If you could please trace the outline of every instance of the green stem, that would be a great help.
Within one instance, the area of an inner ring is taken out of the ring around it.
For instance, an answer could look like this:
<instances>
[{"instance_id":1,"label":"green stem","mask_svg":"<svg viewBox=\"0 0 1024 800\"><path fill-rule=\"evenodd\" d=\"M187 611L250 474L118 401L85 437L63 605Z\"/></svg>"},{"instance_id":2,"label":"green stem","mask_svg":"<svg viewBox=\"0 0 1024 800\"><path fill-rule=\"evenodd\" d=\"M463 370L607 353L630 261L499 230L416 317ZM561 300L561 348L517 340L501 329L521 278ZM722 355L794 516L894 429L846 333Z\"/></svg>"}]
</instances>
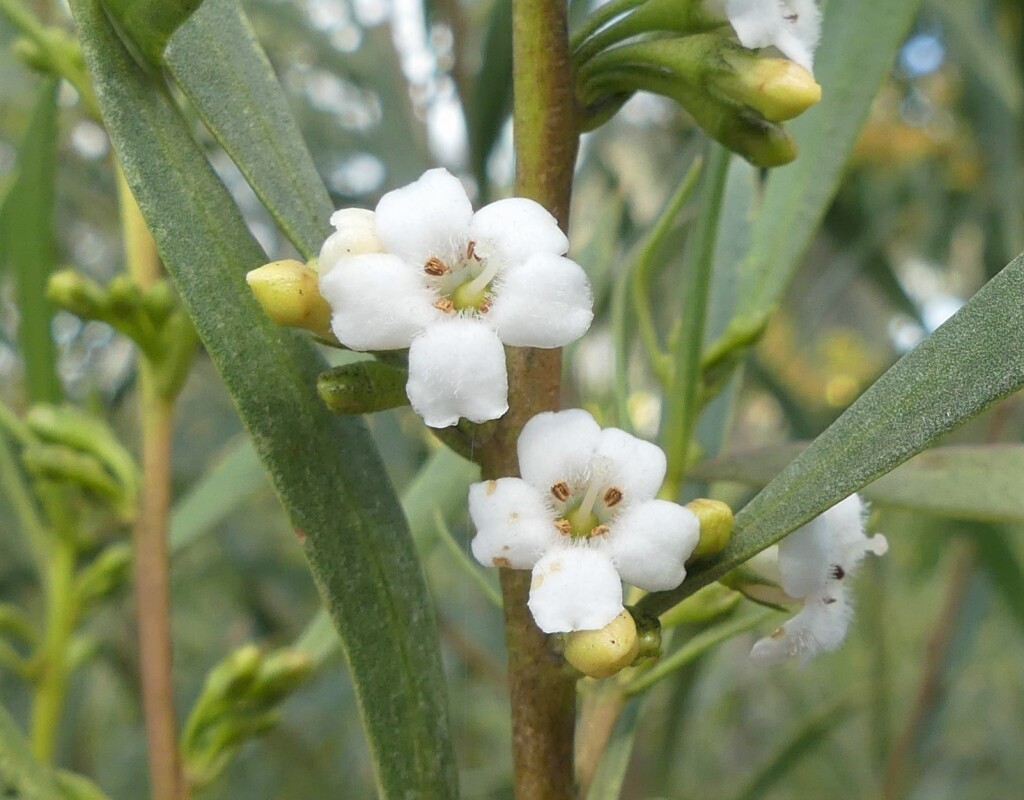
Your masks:
<instances>
[{"instance_id":1,"label":"green stem","mask_svg":"<svg viewBox=\"0 0 1024 800\"><path fill-rule=\"evenodd\" d=\"M21 530L25 533L40 579L44 580L50 553L47 531L34 500L3 434L0 432L0 484L10 503ZM10 412L0 403L0 418ZM4 421L0 419L0 428L6 427Z\"/></svg>"},{"instance_id":2,"label":"green stem","mask_svg":"<svg viewBox=\"0 0 1024 800\"><path fill-rule=\"evenodd\" d=\"M51 764L54 755L70 670L67 655L68 644L73 632L76 618L73 585L76 562L76 551L70 538L57 535L50 552L44 584L47 605L44 636L35 660L39 669L31 714L31 742L34 755L41 761Z\"/></svg>"},{"instance_id":3,"label":"green stem","mask_svg":"<svg viewBox=\"0 0 1024 800\"><path fill-rule=\"evenodd\" d=\"M553 214L564 230L567 226L574 165L578 146L578 131L568 47L565 0L513 0L513 50L514 122L516 161L516 194L539 202ZM548 647L547 637L536 627L526 605L531 578L529 572L502 570L501 576L509 666L515 795L520 800L570 800L574 797L573 738L575 719L575 681L558 656ZM516 443L524 423L539 412L558 408L561 374L561 351L510 347L507 357L509 380L509 411L498 422L492 437L479 451L484 479L518 475Z\"/></svg>"},{"instance_id":4,"label":"green stem","mask_svg":"<svg viewBox=\"0 0 1024 800\"><path fill-rule=\"evenodd\" d=\"M705 176L699 213L688 250L691 262L684 285L684 295L679 327L670 341L670 348L675 354L671 389L666 395L667 402L663 418L661 440L668 459L666 479L661 492L662 497L674 499L679 495L685 476L693 431L696 423L701 373L701 356L718 225L730 155L728 150L712 142Z\"/></svg>"},{"instance_id":5,"label":"green stem","mask_svg":"<svg viewBox=\"0 0 1024 800\"><path fill-rule=\"evenodd\" d=\"M179 800L187 796L187 787L181 766L173 690L168 541L174 399L162 392L158 365L144 354L139 366L140 422L142 433L142 482L139 509L133 530L135 592L139 642L139 657L152 795L154 800ZM143 292L161 279L159 260L153 240L131 192L118 169L118 183L126 259L129 273Z\"/></svg>"},{"instance_id":6,"label":"green stem","mask_svg":"<svg viewBox=\"0 0 1024 800\"><path fill-rule=\"evenodd\" d=\"M695 159L680 185L668 202L657 223L644 242L642 250L635 263L631 285L631 298L638 321L640 337L655 374L664 388L668 389L671 377L671 364L659 341L650 304L651 271L666 238L677 224L679 214L692 195L701 169L701 159Z\"/></svg>"}]
</instances>

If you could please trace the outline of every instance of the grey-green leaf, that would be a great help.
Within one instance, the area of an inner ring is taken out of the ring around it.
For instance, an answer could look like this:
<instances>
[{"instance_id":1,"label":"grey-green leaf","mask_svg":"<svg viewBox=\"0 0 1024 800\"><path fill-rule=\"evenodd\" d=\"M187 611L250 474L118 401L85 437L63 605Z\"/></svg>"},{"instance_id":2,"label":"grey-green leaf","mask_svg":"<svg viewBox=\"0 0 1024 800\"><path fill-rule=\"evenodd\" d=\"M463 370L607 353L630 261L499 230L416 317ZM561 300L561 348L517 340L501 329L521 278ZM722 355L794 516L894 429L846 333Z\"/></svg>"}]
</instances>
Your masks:
<instances>
[{"instance_id":1,"label":"grey-green leaf","mask_svg":"<svg viewBox=\"0 0 1024 800\"><path fill-rule=\"evenodd\" d=\"M316 255L330 230L329 218L334 208L289 109L283 91L241 7L238 0L208 0L173 37L165 54L166 66L210 130L234 161L289 239L307 259Z\"/></svg>"},{"instance_id":2,"label":"grey-green leaf","mask_svg":"<svg viewBox=\"0 0 1024 800\"><path fill-rule=\"evenodd\" d=\"M124 31L146 58L155 64L159 63L166 44L172 33L182 25L204 0L103 0Z\"/></svg>"},{"instance_id":3,"label":"grey-green leaf","mask_svg":"<svg viewBox=\"0 0 1024 800\"><path fill-rule=\"evenodd\" d=\"M126 176L210 356L216 364L303 544L316 584L341 635L382 796L447 800L458 796L435 619L409 533L371 438L361 420L330 415L315 394L315 379L325 365L302 336L276 328L265 318L244 284L244 273L265 259L223 185L218 180L166 92L135 66L95 0L72 0L72 8L107 128Z\"/></svg>"},{"instance_id":4,"label":"grey-green leaf","mask_svg":"<svg viewBox=\"0 0 1024 800\"><path fill-rule=\"evenodd\" d=\"M1015 259L977 293L957 314L891 368L736 516L733 538L721 556L702 568L695 567L681 588L648 596L639 604L643 611L659 613L789 533L841 499L883 475L924 449L944 434L985 410L993 403L1024 386L1024 303L1024 254Z\"/></svg>"},{"instance_id":5,"label":"grey-green leaf","mask_svg":"<svg viewBox=\"0 0 1024 800\"><path fill-rule=\"evenodd\" d=\"M1024 445L1010 444L942 446L925 451L860 490L860 494L873 503L958 519L986 522L1003 522L1024 525ZM761 486L766 485L806 448L804 443L791 443L750 451L733 453L696 465L691 472L692 477L708 480L723 480Z\"/></svg>"}]
</instances>

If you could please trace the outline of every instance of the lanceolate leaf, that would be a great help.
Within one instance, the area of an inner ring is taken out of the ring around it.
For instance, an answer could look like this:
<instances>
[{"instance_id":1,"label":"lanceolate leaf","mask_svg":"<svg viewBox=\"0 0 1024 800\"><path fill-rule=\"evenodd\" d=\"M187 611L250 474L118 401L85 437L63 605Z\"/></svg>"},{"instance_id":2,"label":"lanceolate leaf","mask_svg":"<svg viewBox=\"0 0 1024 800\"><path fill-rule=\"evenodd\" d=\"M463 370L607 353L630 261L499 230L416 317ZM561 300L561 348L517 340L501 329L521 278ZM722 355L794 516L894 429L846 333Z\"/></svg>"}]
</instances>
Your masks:
<instances>
[{"instance_id":1,"label":"lanceolate leaf","mask_svg":"<svg viewBox=\"0 0 1024 800\"><path fill-rule=\"evenodd\" d=\"M213 134L245 175L251 186L294 245L307 259L317 254L330 229L329 218L334 208L289 109L282 89L237 0L206 0L202 7L185 23L172 39L165 54L167 67Z\"/></svg>"},{"instance_id":2,"label":"lanceolate leaf","mask_svg":"<svg viewBox=\"0 0 1024 800\"><path fill-rule=\"evenodd\" d=\"M927 450L860 490L863 496L874 503L959 519L1024 524L1024 445L999 444L940 447ZM777 475L807 446L803 443L792 443L745 452L733 453L696 465L691 472L692 477L708 480L724 480L760 486L766 485Z\"/></svg>"},{"instance_id":3,"label":"lanceolate leaf","mask_svg":"<svg viewBox=\"0 0 1024 800\"><path fill-rule=\"evenodd\" d=\"M759 331L783 294L837 188L854 143L868 113L872 101L920 5L920 0L832 0L826 5L822 41L816 53L815 76L823 88L822 102L786 126L798 143L799 155L794 163L772 171L766 185L762 206L754 224L751 248L739 267L736 306L731 326L710 348L713 353L727 339L747 340ZM730 203L748 204L746 196L727 194L725 217ZM720 303L716 295L729 290L726 286L713 285L713 303ZM720 240L719 248L729 245Z\"/></svg>"},{"instance_id":4,"label":"lanceolate leaf","mask_svg":"<svg viewBox=\"0 0 1024 800\"><path fill-rule=\"evenodd\" d=\"M188 126L162 90L133 63L95 0L73 0L72 7L108 131L126 176L202 338L229 389L305 549L315 580L342 638L383 797L450 799L457 795L435 621L408 530L372 442L361 420L330 415L315 396L315 379L325 365L302 338L271 326L245 288L244 273L266 258L192 138Z\"/></svg>"},{"instance_id":5,"label":"lanceolate leaf","mask_svg":"<svg viewBox=\"0 0 1024 800\"><path fill-rule=\"evenodd\" d=\"M126 33L145 56L154 63L159 63L163 51L171 34L193 13L204 0L103 0Z\"/></svg>"},{"instance_id":6,"label":"lanceolate leaf","mask_svg":"<svg viewBox=\"0 0 1024 800\"><path fill-rule=\"evenodd\" d=\"M50 332L53 310L45 296L46 282L56 263L56 249L54 223L56 146L57 140L57 80L48 80L43 84L18 153L17 176L3 204L1 225L5 244L3 256L14 277L17 303L21 317L18 329L18 341L24 365L30 399L36 401L60 401L61 391L55 369L55 354Z\"/></svg>"},{"instance_id":7,"label":"lanceolate leaf","mask_svg":"<svg viewBox=\"0 0 1024 800\"><path fill-rule=\"evenodd\" d=\"M979 291L959 312L888 371L737 515L732 541L718 559L703 568L695 567L682 587L671 592L649 595L639 605L644 611L659 612L717 578L842 499L918 453L941 436L1024 385L1024 303L1024 256L1019 256Z\"/></svg>"}]
</instances>

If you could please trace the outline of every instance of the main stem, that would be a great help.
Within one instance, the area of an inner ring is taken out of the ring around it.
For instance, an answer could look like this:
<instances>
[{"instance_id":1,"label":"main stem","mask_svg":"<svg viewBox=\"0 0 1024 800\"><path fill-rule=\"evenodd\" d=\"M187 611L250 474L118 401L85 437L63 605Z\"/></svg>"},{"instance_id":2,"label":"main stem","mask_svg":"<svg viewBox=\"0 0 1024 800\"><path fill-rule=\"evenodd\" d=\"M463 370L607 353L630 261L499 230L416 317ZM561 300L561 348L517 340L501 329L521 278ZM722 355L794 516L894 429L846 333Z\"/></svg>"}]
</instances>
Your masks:
<instances>
[{"instance_id":1,"label":"main stem","mask_svg":"<svg viewBox=\"0 0 1024 800\"><path fill-rule=\"evenodd\" d=\"M142 486L138 512L133 530L135 590L139 644L141 684L153 800L180 800L188 795L181 767L173 693L169 563L167 544L169 519L173 417L173 399L162 395L153 363L143 355L139 367L140 419L142 434ZM129 273L143 291L160 279L160 266L154 243L130 190L119 173L119 185L126 257Z\"/></svg>"},{"instance_id":2,"label":"main stem","mask_svg":"<svg viewBox=\"0 0 1024 800\"><path fill-rule=\"evenodd\" d=\"M565 0L513 0L514 126L516 161L516 195L536 200L553 214L563 229L567 228L573 173L578 144L572 76L569 63ZM570 800L575 797L573 762L575 711L575 679L549 647L546 636L536 627L526 605L531 577L529 572L504 570L501 575L509 665L515 792L517 800ZM480 460L485 479L518 475L516 441L523 426L534 414L559 408L561 351L512 348L506 353L509 377L509 411L499 422L495 434L482 449Z\"/></svg>"}]
</instances>

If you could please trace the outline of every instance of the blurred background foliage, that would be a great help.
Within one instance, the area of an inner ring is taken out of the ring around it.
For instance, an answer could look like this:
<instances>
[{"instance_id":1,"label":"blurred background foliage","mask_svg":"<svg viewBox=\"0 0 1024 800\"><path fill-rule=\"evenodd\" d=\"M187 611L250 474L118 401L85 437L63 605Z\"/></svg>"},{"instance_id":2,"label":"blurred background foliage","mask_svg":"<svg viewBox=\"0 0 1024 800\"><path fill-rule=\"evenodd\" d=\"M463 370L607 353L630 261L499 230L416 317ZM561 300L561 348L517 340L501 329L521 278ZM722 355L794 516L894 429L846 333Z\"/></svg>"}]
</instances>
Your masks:
<instances>
[{"instance_id":1,"label":"blurred background foliage","mask_svg":"<svg viewBox=\"0 0 1024 800\"><path fill-rule=\"evenodd\" d=\"M878 507L873 524L890 536L890 555L867 568L859 582L856 627L844 649L801 668L756 669L745 657L756 633L738 637L659 687L649 699L622 797L868 797L899 774L900 796L940 799L1014 796L1024 784L1024 596L1022 531ZM927 0L877 100L840 189L783 303L760 342L746 357L725 451L813 438L894 361L935 328L1024 247L1024 12L1012 0ZM508 193L511 179L509 0L246 0L245 5L336 206L372 206L381 194L439 163L463 174L480 202ZM566 358L566 405L586 404L603 420L655 435L660 396L635 343L630 341L628 419L623 419L613 383L615 278L702 146L701 134L675 105L641 94L582 144L573 210L572 255L586 266L595 286L600 323ZM249 641L269 649L296 641L319 606L305 561L265 479L229 460L238 496L176 549L172 568L178 717L184 719L213 663ZM509 733L500 614L445 545L447 528L465 550L470 534L458 490L449 504L409 492L417 473L435 449L410 411L376 414L369 421L396 488L418 504L412 524L439 614L463 793L468 798L510 798ZM243 749L224 775L201 793L207 798L371 797L373 782L354 703L336 653L284 707L281 724ZM90 621L91 657L73 680L59 742L58 763L92 777L113 799L142 797L146 780L129 593L125 590ZM122 264L109 141L68 84L57 93L56 261L106 282ZM108 327L60 312L52 320L59 376L69 398L104 415L128 444L135 444L133 347ZM203 478L240 447L241 425L211 365L201 356L185 387L177 417L174 477L179 510ZM45 82L15 55L16 30L0 15L0 198L15 184L18 150ZM26 547L0 492L0 600L30 609L39 601ZM18 346L19 312L10 278L0 273L0 400L15 409L25 406L27 373ZM271 259L295 255L232 163L195 119L197 134ZM1024 406L1013 396L951 436L951 442L1019 442L1024 432ZM667 242L656 284L669 298L681 267L680 237ZM27 711L22 681L0 668L0 699L20 719ZM69 25L63 5L37 1L34 9L50 24ZM739 505L750 490L724 483L713 491ZM451 461L456 490L473 472ZM112 542L126 533L110 526L96 535ZM0 256L20 231L5 229ZM588 3L571 4L578 20Z\"/></svg>"}]
</instances>

